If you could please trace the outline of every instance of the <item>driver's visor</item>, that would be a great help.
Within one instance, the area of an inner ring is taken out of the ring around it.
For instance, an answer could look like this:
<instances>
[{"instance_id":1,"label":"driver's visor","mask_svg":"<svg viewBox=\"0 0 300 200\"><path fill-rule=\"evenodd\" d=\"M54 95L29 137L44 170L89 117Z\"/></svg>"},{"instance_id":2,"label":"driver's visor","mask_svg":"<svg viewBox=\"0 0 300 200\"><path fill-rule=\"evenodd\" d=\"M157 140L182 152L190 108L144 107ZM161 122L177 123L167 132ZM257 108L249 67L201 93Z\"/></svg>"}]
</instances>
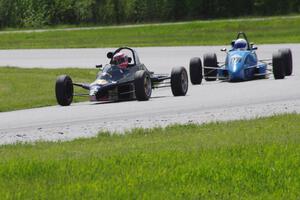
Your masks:
<instances>
[{"instance_id":1,"label":"driver's visor","mask_svg":"<svg viewBox=\"0 0 300 200\"><path fill-rule=\"evenodd\" d=\"M126 62L125 58L117 58L113 61L115 65L116 63L118 65L123 63Z\"/></svg>"}]
</instances>

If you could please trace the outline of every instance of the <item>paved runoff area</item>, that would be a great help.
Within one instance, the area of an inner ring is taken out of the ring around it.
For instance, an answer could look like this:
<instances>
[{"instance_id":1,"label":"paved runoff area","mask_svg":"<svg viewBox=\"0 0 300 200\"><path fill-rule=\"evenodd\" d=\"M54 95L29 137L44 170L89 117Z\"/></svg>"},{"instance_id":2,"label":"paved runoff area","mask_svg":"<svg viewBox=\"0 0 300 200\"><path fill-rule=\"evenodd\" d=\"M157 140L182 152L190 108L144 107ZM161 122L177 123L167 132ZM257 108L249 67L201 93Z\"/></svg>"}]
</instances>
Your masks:
<instances>
[{"instance_id":1,"label":"paved runoff area","mask_svg":"<svg viewBox=\"0 0 300 200\"><path fill-rule=\"evenodd\" d=\"M259 59L271 58L273 52L280 48L292 48L294 63L294 71L293 75L282 80L274 80L272 75L267 79L235 83L231 83L218 81L214 82L205 82L201 85L194 86L190 84L187 96L183 97L173 97L170 88L154 90L151 100L146 102L133 101L114 103L96 103L88 102L73 104L68 107L56 106L41 108L0 113L0 144L5 144L19 142L48 141L69 140L81 137L91 137L104 130L121 133L136 127L149 128L159 126L164 127L171 124L203 123L215 121L224 121L242 119L249 119L283 113L300 113L300 92L299 88L300 82L300 44L284 44L280 45L258 45L258 55ZM0 50L0 66L8 66L56 68L63 67L78 67L91 68L98 64L107 64L106 52L114 49L52 49L48 50ZM201 46L199 47L170 47L136 48L143 63L152 71L159 73L170 73L173 66L184 66L188 69L190 57L202 57L205 52L216 52L220 61L224 61L225 53L220 52L221 46Z\"/></svg>"}]
</instances>

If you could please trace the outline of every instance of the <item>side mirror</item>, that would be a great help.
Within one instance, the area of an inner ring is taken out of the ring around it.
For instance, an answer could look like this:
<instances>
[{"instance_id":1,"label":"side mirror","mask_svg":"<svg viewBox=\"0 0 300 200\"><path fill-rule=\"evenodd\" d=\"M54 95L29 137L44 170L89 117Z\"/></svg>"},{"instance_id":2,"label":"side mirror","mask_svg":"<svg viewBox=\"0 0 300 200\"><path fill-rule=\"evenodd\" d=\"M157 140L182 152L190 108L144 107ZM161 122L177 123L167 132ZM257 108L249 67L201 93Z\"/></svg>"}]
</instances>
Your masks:
<instances>
[{"instance_id":1,"label":"side mirror","mask_svg":"<svg viewBox=\"0 0 300 200\"><path fill-rule=\"evenodd\" d=\"M107 58L112 59L113 57L113 52L108 52L107 54Z\"/></svg>"},{"instance_id":2,"label":"side mirror","mask_svg":"<svg viewBox=\"0 0 300 200\"><path fill-rule=\"evenodd\" d=\"M254 48L254 43L250 43L250 46L251 50L257 50L259 48L255 47Z\"/></svg>"},{"instance_id":3,"label":"side mirror","mask_svg":"<svg viewBox=\"0 0 300 200\"><path fill-rule=\"evenodd\" d=\"M96 65L96 69L97 68L101 69L103 67L102 64L100 65Z\"/></svg>"},{"instance_id":4,"label":"side mirror","mask_svg":"<svg viewBox=\"0 0 300 200\"><path fill-rule=\"evenodd\" d=\"M222 48L221 50L222 52L226 52L228 50L226 48Z\"/></svg>"},{"instance_id":5,"label":"side mirror","mask_svg":"<svg viewBox=\"0 0 300 200\"><path fill-rule=\"evenodd\" d=\"M130 63L132 62L132 58L130 56L128 59L129 64Z\"/></svg>"}]
</instances>

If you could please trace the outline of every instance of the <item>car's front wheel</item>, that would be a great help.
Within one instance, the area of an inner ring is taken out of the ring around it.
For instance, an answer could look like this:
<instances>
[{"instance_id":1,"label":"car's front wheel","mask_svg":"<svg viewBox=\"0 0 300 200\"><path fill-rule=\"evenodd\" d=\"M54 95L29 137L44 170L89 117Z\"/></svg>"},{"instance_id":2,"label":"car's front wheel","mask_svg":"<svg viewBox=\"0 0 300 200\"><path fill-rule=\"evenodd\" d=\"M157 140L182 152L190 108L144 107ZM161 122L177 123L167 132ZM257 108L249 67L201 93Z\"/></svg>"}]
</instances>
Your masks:
<instances>
[{"instance_id":1,"label":"car's front wheel","mask_svg":"<svg viewBox=\"0 0 300 200\"><path fill-rule=\"evenodd\" d=\"M55 90L56 94L56 98L59 105L64 106L68 106L72 103L73 97L73 93L74 89L73 88L73 84L72 80L69 76L65 75L62 75L57 78L56 83Z\"/></svg>"},{"instance_id":2,"label":"car's front wheel","mask_svg":"<svg viewBox=\"0 0 300 200\"><path fill-rule=\"evenodd\" d=\"M273 70L274 78L277 79L284 79L285 77L285 69L283 57L283 53L279 51L278 52L274 52L272 58L273 66Z\"/></svg>"},{"instance_id":3,"label":"car's front wheel","mask_svg":"<svg viewBox=\"0 0 300 200\"><path fill-rule=\"evenodd\" d=\"M200 58L196 57L192 58L192 60L191 58L189 67L191 83L194 85L198 85L202 83L203 76L202 69L202 63Z\"/></svg>"},{"instance_id":4,"label":"car's front wheel","mask_svg":"<svg viewBox=\"0 0 300 200\"><path fill-rule=\"evenodd\" d=\"M188 77L186 69L183 67L175 67L172 69L171 76L171 86L172 92L174 96L185 96L188 90Z\"/></svg>"},{"instance_id":5,"label":"car's front wheel","mask_svg":"<svg viewBox=\"0 0 300 200\"><path fill-rule=\"evenodd\" d=\"M138 101L147 101L151 97L152 91L152 84L150 76L143 70L140 70L135 73L134 82L135 88L135 92L136 98Z\"/></svg>"}]
</instances>

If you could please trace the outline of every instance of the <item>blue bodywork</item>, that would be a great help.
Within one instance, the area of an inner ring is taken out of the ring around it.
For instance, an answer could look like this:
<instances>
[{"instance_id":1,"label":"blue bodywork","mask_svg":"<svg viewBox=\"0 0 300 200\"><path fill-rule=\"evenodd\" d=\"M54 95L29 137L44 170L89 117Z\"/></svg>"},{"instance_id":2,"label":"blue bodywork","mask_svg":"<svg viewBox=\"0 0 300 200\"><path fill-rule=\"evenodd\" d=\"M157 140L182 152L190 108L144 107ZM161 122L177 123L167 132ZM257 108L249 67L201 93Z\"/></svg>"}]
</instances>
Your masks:
<instances>
[{"instance_id":1,"label":"blue bodywork","mask_svg":"<svg viewBox=\"0 0 300 200\"><path fill-rule=\"evenodd\" d=\"M248 46L247 50L242 50L233 48L227 52L227 56L226 59L225 64L218 69L218 78L222 80L235 81L243 81L252 80L258 78L264 78L267 73L267 64L265 63L259 62L255 50L258 48L253 48L252 45L250 46L247 39ZM241 33L238 36L239 39Z\"/></svg>"}]
</instances>

